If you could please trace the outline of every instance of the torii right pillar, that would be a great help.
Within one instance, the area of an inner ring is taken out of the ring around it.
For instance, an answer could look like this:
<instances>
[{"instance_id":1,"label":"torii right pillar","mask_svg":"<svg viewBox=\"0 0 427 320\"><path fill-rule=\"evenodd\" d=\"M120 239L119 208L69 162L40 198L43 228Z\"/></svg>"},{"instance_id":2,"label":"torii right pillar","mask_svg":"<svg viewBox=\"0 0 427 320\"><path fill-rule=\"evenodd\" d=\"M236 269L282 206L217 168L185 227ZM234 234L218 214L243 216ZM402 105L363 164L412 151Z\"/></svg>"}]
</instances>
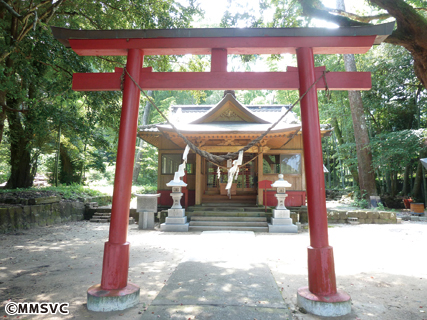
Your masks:
<instances>
[{"instance_id":1,"label":"torii right pillar","mask_svg":"<svg viewBox=\"0 0 427 320\"><path fill-rule=\"evenodd\" d=\"M323 170L323 161L319 118L317 92L315 85L301 101L301 112L304 160L306 176L308 215L310 238L310 245L308 249L308 287L303 287L298 289L297 299L298 305L311 313L322 316L341 316L351 312L351 298L347 293L337 290L333 254L333 250L328 241L328 226L324 177ZM308 47L297 48L297 58L299 77L299 85L300 96L305 93L316 80L315 75L313 49Z\"/></svg>"}]
</instances>

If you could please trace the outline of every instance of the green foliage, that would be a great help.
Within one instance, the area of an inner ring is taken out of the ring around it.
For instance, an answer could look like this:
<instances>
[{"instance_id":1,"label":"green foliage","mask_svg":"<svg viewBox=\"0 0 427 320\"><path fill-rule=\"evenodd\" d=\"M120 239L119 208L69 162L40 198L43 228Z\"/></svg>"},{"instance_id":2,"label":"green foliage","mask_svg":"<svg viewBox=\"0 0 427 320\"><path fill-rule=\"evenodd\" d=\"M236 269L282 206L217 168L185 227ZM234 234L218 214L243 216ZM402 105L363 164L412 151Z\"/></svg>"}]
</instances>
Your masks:
<instances>
[{"instance_id":1,"label":"green foliage","mask_svg":"<svg viewBox=\"0 0 427 320\"><path fill-rule=\"evenodd\" d=\"M9 177L10 173L10 167L9 163L10 155L10 145L4 142L0 144L0 184L6 182Z\"/></svg>"},{"instance_id":2,"label":"green foliage","mask_svg":"<svg viewBox=\"0 0 427 320\"><path fill-rule=\"evenodd\" d=\"M399 171L399 169L403 168L413 160L418 158L423 148L425 148L424 142L426 138L427 133L425 129L420 129L416 130L404 130L379 134L371 139L371 149L373 153L373 162L374 168L387 167Z\"/></svg>"},{"instance_id":3,"label":"green foliage","mask_svg":"<svg viewBox=\"0 0 427 320\"><path fill-rule=\"evenodd\" d=\"M146 145L143 151L143 156L141 160L141 168L139 176L137 181L138 185L149 186L156 189L157 187L157 178L158 156L157 148L147 144Z\"/></svg>"},{"instance_id":4,"label":"green foliage","mask_svg":"<svg viewBox=\"0 0 427 320\"><path fill-rule=\"evenodd\" d=\"M0 189L0 193L5 193L26 192L30 193L35 192L49 192L60 195L64 199L72 200L76 200L79 198L84 198L98 196L102 196L106 195L106 194L94 189L75 184L67 186L49 187L34 188L30 188L20 189L21 188L13 189Z\"/></svg>"},{"instance_id":5,"label":"green foliage","mask_svg":"<svg viewBox=\"0 0 427 320\"><path fill-rule=\"evenodd\" d=\"M144 185L142 186L137 188L136 194L153 194L157 192L157 185Z\"/></svg>"}]
</instances>

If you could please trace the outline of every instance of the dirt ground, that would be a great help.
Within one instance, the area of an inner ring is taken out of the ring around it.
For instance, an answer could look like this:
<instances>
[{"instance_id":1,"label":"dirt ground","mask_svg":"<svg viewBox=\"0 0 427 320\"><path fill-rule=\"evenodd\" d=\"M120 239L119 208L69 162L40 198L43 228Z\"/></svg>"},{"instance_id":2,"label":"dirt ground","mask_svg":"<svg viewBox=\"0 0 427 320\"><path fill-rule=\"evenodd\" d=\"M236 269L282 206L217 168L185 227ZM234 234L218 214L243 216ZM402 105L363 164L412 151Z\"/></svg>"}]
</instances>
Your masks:
<instances>
[{"instance_id":1,"label":"dirt ground","mask_svg":"<svg viewBox=\"0 0 427 320\"><path fill-rule=\"evenodd\" d=\"M106 313L89 312L86 307L86 290L92 285L100 282L104 241L108 238L108 225L81 221L28 230L0 236L0 318L8 319L139 319L146 308L157 295L188 250L196 246L201 233L166 233L138 230L137 225L129 226L129 241L131 245L129 280L141 287L140 304L136 307L123 311ZM392 320L427 319L427 222L405 222L396 225L334 225L329 228L329 240L334 249L336 275L338 288L346 291L352 298L352 314L332 319L377 319ZM309 243L308 231L297 234L276 234L256 233L256 246L251 250L253 254L262 255L268 264L286 303L293 312L293 319L326 319L301 312L296 305L296 293L298 288L307 285L307 247ZM33 316L7 316L4 307L8 301L19 302L69 302L70 315Z\"/></svg>"}]
</instances>

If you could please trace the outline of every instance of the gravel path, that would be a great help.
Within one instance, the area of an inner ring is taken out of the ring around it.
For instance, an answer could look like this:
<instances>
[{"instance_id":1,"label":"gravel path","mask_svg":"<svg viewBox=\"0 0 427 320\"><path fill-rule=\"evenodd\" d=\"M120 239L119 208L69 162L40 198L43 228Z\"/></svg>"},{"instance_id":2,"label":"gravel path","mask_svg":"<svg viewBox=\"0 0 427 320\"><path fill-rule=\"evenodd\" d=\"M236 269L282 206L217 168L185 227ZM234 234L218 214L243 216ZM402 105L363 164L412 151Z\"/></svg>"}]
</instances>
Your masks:
<instances>
[{"instance_id":1,"label":"gravel path","mask_svg":"<svg viewBox=\"0 0 427 320\"><path fill-rule=\"evenodd\" d=\"M14 234L0 235L0 317L7 319L140 319L142 314L161 290L188 250L197 248L200 233L166 233L138 230L136 224L129 227L131 250L129 280L141 287L141 302L137 307L120 312L102 313L89 312L86 308L86 290L92 285L100 282L103 250L103 246L108 236L108 225L80 221L23 231ZM392 320L427 319L427 266L426 262L427 222L404 222L396 225L334 225L329 228L329 239L334 251L338 287L351 295L353 301L352 314L334 319L377 319ZM309 236L307 232L296 234L279 234L257 233L248 254L260 255L268 265L286 302L293 313L293 319L326 319L302 313L295 304L297 288L307 285L307 257L306 248L309 244ZM3 308L9 299L14 302L50 301L70 303L68 316L7 316Z\"/></svg>"}]
</instances>

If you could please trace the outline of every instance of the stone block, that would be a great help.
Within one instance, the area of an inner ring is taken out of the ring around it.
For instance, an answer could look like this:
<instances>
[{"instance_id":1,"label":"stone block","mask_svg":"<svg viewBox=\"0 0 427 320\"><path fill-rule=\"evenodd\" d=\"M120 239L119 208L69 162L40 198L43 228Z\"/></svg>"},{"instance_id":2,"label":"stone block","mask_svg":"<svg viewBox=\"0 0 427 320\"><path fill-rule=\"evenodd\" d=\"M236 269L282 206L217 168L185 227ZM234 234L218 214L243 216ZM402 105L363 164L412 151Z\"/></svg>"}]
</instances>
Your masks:
<instances>
[{"instance_id":1,"label":"stone block","mask_svg":"<svg viewBox=\"0 0 427 320\"><path fill-rule=\"evenodd\" d=\"M379 212L372 211L368 211L367 215L368 217L368 219L379 219Z\"/></svg>"},{"instance_id":2,"label":"stone block","mask_svg":"<svg viewBox=\"0 0 427 320\"><path fill-rule=\"evenodd\" d=\"M160 224L165 223L165 219L167 216L167 210L163 210L159 212L158 212L157 216Z\"/></svg>"},{"instance_id":3,"label":"stone block","mask_svg":"<svg viewBox=\"0 0 427 320\"><path fill-rule=\"evenodd\" d=\"M359 218L358 220L359 224L366 224L366 219L361 219Z\"/></svg>"},{"instance_id":4,"label":"stone block","mask_svg":"<svg viewBox=\"0 0 427 320\"><path fill-rule=\"evenodd\" d=\"M299 223L299 214L294 212L291 212L290 215L290 219L291 217L292 221L294 224Z\"/></svg>"},{"instance_id":5,"label":"stone block","mask_svg":"<svg viewBox=\"0 0 427 320\"><path fill-rule=\"evenodd\" d=\"M49 197L43 197L32 199L29 200L33 200L33 203L30 204L42 205L40 204L45 204L58 203L61 199L61 197L59 196L53 196Z\"/></svg>"},{"instance_id":6,"label":"stone block","mask_svg":"<svg viewBox=\"0 0 427 320\"><path fill-rule=\"evenodd\" d=\"M8 208L6 207L0 207L0 229L2 230L3 227L6 228L7 217L8 213Z\"/></svg>"},{"instance_id":7,"label":"stone block","mask_svg":"<svg viewBox=\"0 0 427 320\"><path fill-rule=\"evenodd\" d=\"M271 224L274 225L288 225L292 224L292 219L288 218L271 218Z\"/></svg>"},{"instance_id":8,"label":"stone block","mask_svg":"<svg viewBox=\"0 0 427 320\"><path fill-rule=\"evenodd\" d=\"M137 212L157 212L157 207L158 197L160 197L160 194L137 194Z\"/></svg>"},{"instance_id":9,"label":"stone block","mask_svg":"<svg viewBox=\"0 0 427 320\"><path fill-rule=\"evenodd\" d=\"M183 224L187 223L187 217L185 216L183 217L166 217L166 224Z\"/></svg>"},{"instance_id":10,"label":"stone block","mask_svg":"<svg viewBox=\"0 0 427 320\"><path fill-rule=\"evenodd\" d=\"M61 218L65 219L67 222L71 214L71 202L67 202L63 201L61 203L60 201L60 206Z\"/></svg>"},{"instance_id":11,"label":"stone block","mask_svg":"<svg viewBox=\"0 0 427 320\"><path fill-rule=\"evenodd\" d=\"M185 209L168 209L168 217L184 217L185 215Z\"/></svg>"},{"instance_id":12,"label":"stone block","mask_svg":"<svg viewBox=\"0 0 427 320\"><path fill-rule=\"evenodd\" d=\"M347 213L347 217L358 218L359 218L359 212L357 211L348 211Z\"/></svg>"},{"instance_id":13,"label":"stone block","mask_svg":"<svg viewBox=\"0 0 427 320\"><path fill-rule=\"evenodd\" d=\"M273 212L273 217L276 218L290 218L290 210L282 209L274 209Z\"/></svg>"},{"instance_id":14,"label":"stone block","mask_svg":"<svg viewBox=\"0 0 427 320\"><path fill-rule=\"evenodd\" d=\"M141 229L154 229L154 212L140 212L139 215L138 224L138 228Z\"/></svg>"},{"instance_id":15,"label":"stone block","mask_svg":"<svg viewBox=\"0 0 427 320\"><path fill-rule=\"evenodd\" d=\"M170 232L188 232L189 228L189 223L181 224L170 224L164 223L162 224L161 225L161 231Z\"/></svg>"},{"instance_id":16,"label":"stone block","mask_svg":"<svg viewBox=\"0 0 427 320\"><path fill-rule=\"evenodd\" d=\"M427 221L427 217L420 216L419 219L419 221Z\"/></svg>"},{"instance_id":17,"label":"stone block","mask_svg":"<svg viewBox=\"0 0 427 320\"><path fill-rule=\"evenodd\" d=\"M397 217L395 212L389 212L390 216L390 219L396 219Z\"/></svg>"},{"instance_id":18,"label":"stone block","mask_svg":"<svg viewBox=\"0 0 427 320\"><path fill-rule=\"evenodd\" d=\"M292 224L286 225L274 225L270 224L268 225L269 229L269 232L272 233L296 233L298 232L298 228L297 226Z\"/></svg>"},{"instance_id":19,"label":"stone block","mask_svg":"<svg viewBox=\"0 0 427 320\"><path fill-rule=\"evenodd\" d=\"M390 212L384 211L380 211L379 214L379 218L382 219L390 219Z\"/></svg>"},{"instance_id":20,"label":"stone block","mask_svg":"<svg viewBox=\"0 0 427 320\"><path fill-rule=\"evenodd\" d=\"M411 221L420 221L419 218L421 217L415 216L411 216Z\"/></svg>"},{"instance_id":21,"label":"stone block","mask_svg":"<svg viewBox=\"0 0 427 320\"><path fill-rule=\"evenodd\" d=\"M339 213L335 211L329 211L328 214L328 220L338 220L339 218Z\"/></svg>"},{"instance_id":22,"label":"stone block","mask_svg":"<svg viewBox=\"0 0 427 320\"><path fill-rule=\"evenodd\" d=\"M357 210L357 215L358 219L366 219L368 218L367 211L361 210Z\"/></svg>"},{"instance_id":23,"label":"stone block","mask_svg":"<svg viewBox=\"0 0 427 320\"><path fill-rule=\"evenodd\" d=\"M338 211L339 216L339 220L346 220L347 218L347 211Z\"/></svg>"},{"instance_id":24,"label":"stone block","mask_svg":"<svg viewBox=\"0 0 427 320\"><path fill-rule=\"evenodd\" d=\"M337 222L335 223L343 224L347 223L347 220L345 219L340 219L335 221Z\"/></svg>"},{"instance_id":25,"label":"stone block","mask_svg":"<svg viewBox=\"0 0 427 320\"><path fill-rule=\"evenodd\" d=\"M386 224L386 220L382 219L373 219L373 223L376 224Z\"/></svg>"},{"instance_id":26,"label":"stone block","mask_svg":"<svg viewBox=\"0 0 427 320\"><path fill-rule=\"evenodd\" d=\"M308 213L303 211L301 211L299 212L300 222L303 223L308 223Z\"/></svg>"}]
</instances>

